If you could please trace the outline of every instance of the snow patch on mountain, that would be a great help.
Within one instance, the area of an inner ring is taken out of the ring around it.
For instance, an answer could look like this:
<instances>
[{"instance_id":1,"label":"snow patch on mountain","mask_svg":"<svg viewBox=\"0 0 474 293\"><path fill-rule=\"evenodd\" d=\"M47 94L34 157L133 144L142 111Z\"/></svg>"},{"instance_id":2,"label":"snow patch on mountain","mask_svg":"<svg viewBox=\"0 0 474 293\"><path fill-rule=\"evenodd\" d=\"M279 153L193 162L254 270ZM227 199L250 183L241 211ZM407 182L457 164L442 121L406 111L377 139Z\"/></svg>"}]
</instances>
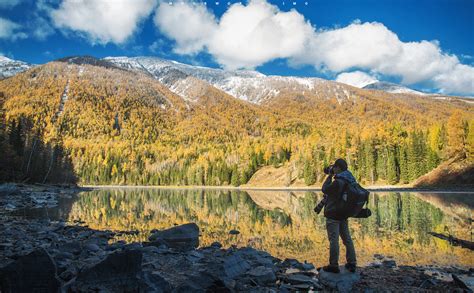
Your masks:
<instances>
[{"instance_id":1,"label":"snow patch on mountain","mask_svg":"<svg viewBox=\"0 0 474 293\"><path fill-rule=\"evenodd\" d=\"M4 56L0 56L0 79L2 79L10 77L27 70L34 66L32 65L22 61L14 60Z\"/></svg>"},{"instance_id":2,"label":"snow patch on mountain","mask_svg":"<svg viewBox=\"0 0 474 293\"><path fill-rule=\"evenodd\" d=\"M397 84L386 82L377 81L377 82L372 83L367 85L363 87L363 89L378 90L396 94L407 94L424 95L428 95L428 94L405 87Z\"/></svg>"},{"instance_id":3,"label":"snow patch on mountain","mask_svg":"<svg viewBox=\"0 0 474 293\"><path fill-rule=\"evenodd\" d=\"M195 97L187 96L188 91L186 85L182 82L187 82L196 83L186 78L189 76L205 81L211 85L233 96L246 101L259 104L278 95L284 91L297 91L301 92L314 90L318 83L324 82L324 79L314 78L286 77L282 76L268 76L256 71L242 70L227 70L190 65L154 57L106 57L105 60L126 69L130 69L142 71L149 74L167 86L174 92L190 100L195 100Z\"/></svg>"}]
</instances>

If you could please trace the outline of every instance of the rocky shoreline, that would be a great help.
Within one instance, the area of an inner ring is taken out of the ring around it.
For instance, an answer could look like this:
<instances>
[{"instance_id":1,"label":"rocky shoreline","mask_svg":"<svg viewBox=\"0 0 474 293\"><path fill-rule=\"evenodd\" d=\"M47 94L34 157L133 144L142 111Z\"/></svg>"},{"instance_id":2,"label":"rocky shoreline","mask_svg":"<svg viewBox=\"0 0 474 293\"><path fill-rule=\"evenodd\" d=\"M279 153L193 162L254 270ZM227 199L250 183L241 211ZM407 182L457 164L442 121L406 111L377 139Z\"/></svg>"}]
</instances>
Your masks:
<instances>
[{"instance_id":1,"label":"rocky shoreline","mask_svg":"<svg viewBox=\"0 0 474 293\"><path fill-rule=\"evenodd\" d=\"M74 188L50 187L38 187L10 185L0 187L0 292L31 292L35 291L50 292L96 292L252 292L365 291L414 291L471 292L474 269L444 268L425 266L397 266L396 260L380 255L374 255L374 261L370 266L358 267L357 273L350 273L342 269L342 274L333 274L319 271L311 264L292 259L279 259L266 252L249 247L235 247L223 248L218 241L207 247L199 246L199 226L191 223L160 231L152 231L149 241L130 243L110 241L119 233L128 233L124 231L97 231L78 223L71 223L41 219L25 219L10 213L15 208L53 206L61 196L70 196L78 190ZM235 234L239 231L228 231Z\"/></svg>"}]
</instances>

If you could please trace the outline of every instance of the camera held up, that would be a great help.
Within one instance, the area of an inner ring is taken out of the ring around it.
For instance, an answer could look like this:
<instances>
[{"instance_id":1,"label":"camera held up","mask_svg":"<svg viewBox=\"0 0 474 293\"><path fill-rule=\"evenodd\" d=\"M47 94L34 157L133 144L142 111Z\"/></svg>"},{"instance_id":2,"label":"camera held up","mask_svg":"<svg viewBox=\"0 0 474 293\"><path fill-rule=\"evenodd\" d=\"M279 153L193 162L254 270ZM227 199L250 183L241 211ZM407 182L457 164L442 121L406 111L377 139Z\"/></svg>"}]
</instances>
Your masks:
<instances>
[{"instance_id":1,"label":"camera held up","mask_svg":"<svg viewBox=\"0 0 474 293\"><path fill-rule=\"evenodd\" d=\"M333 175L334 173L334 165L330 165L326 167L323 170L325 174L329 175Z\"/></svg>"}]
</instances>

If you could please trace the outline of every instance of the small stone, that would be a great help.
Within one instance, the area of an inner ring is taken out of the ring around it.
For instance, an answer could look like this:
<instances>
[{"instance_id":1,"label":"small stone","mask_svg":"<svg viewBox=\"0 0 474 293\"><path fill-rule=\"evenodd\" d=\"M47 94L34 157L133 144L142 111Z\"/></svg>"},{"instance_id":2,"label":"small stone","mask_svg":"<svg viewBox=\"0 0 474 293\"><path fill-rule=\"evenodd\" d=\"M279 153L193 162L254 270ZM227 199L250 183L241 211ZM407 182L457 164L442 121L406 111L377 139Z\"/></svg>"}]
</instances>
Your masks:
<instances>
[{"instance_id":1,"label":"small stone","mask_svg":"<svg viewBox=\"0 0 474 293\"><path fill-rule=\"evenodd\" d=\"M262 285L269 283L272 283L276 281L276 277L272 269L263 266L259 266L254 268L247 272L248 275L259 284Z\"/></svg>"},{"instance_id":2,"label":"small stone","mask_svg":"<svg viewBox=\"0 0 474 293\"><path fill-rule=\"evenodd\" d=\"M370 267L379 268L383 265L382 264L381 262L373 262L371 263L370 263L366 266Z\"/></svg>"},{"instance_id":3,"label":"small stone","mask_svg":"<svg viewBox=\"0 0 474 293\"><path fill-rule=\"evenodd\" d=\"M311 285L312 284L296 284L291 286L293 286L293 288L301 290L306 290L310 289Z\"/></svg>"},{"instance_id":4,"label":"small stone","mask_svg":"<svg viewBox=\"0 0 474 293\"><path fill-rule=\"evenodd\" d=\"M60 260L69 259L73 259L74 257L75 256L71 253L66 251L59 251L55 256L56 259Z\"/></svg>"},{"instance_id":5,"label":"small stone","mask_svg":"<svg viewBox=\"0 0 474 293\"><path fill-rule=\"evenodd\" d=\"M311 277L301 274L292 274L287 276L287 281L292 284L293 284L312 283L313 281Z\"/></svg>"},{"instance_id":6,"label":"small stone","mask_svg":"<svg viewBox=\"0 0 474 293\"><path fill-rule=\"evenodd\" d=\"M204 254L198 251L191 251L187 254L190 256L201 259L202 258L204 257Z\"/></svg>"},{"instance_id":7,"label":"small stone","mask_svg":"<svg viewBox=\"0 0 474 293\"><path fill-rule=\"evenodd\" d=\"M97 244L91 243L89 243L84 246L85 249L93 252L96 252L100 250L100 248Z\"/></svg>"},{"instance_id":8,"label":"small stone","mask_svg":"<svg viewBox=\"0 0 474 293\"><path fill-rule=\"evenodd\" d=\"M409 276L407 276L403 278L403 283L404 281L405 285L410 286L415 282L415 279Z\"/></svg>"},{"instance_id":9,"label":"small stone","mask_svg":"<svg viewBox=\"0 0 474 293\"><path fill-rule=\"evenodd\" d=\"M121 240L119 241L118 241L106 247L106 250L110 251L115 250L116 250L125 246L126 245L125 241Z\"/></svg>"},{"instance_id":10,"label":"small stone","mask_svg":"<svg viewBox=\"0 0 474 293\"><path fill-rule=\"evenodd\" d=\"M282 266L287 267L291 267L295 268L296 267L300 264L296 259L287 258L282 262Z\"/></svg>"},{"instance_id":11,"label":"small stone","mask_svg":"<svg viewBox=\"0 0 474 293\"><path fill-rule=\"evenodd\" d=\"M16 209L16 206L10 203L8 203L4 208L6 209L4 210L11 211Z\"/></svg>"},{"instance_id":12,"label":"small stone","mask_svg":"<svg viewBox=\"0 0 474 293\"><path fill-rule=\"evenodd\" d=\"M381 260L385 258L384 255L380 254L375 254L373 255L375 259Z\"/></svg>"},{"instance_id":13,"label":"small stone","mask_svg":"<svg viewBox=\"0 0 474 293\"><path fill-rule=\"evenodd\" d=\"M13 244L11 243L0 243L0 250L4 250L8 248L12 248L13 246Z\"/></svg>"},{"instance_id":14,"label":"small stone","mask_svg":"<svg viewBox=\"0 0 474 293\"><path fill-rule=\"evenodd\" d=\"M393 268L397 266L395 260L384 260L382 263L383 266L389 268Z\"/></svg>"},{"instance_id":15,"label":"small stone","mask_svg":"<svg viewBox=\"0 0 474 293\"><path fill-rule=\"evenodd\" d=\"M204 258L204 255L202 253L195 251L191 251L186 257L186 259L193 263L197 262Z\"/></svg>"},{"instance_id":16,"label":"small stone","mask_svg":"<svg viewBox=\"0 0 474 293\"><path fill-rule=\"evenodd\" d=\"M287 270L286 268L285 274L292 274L300 272L300 270L295 268L288 268Z\"/></svg>"},{"instance_id":17,"label":"small stone","mask_svg":"<svg viewBox=\"0 0 474 293\"><path fill-rule=\"evenodd\" d=\"M133 250L140 249L144 246L140 243L134 242L135 243L131 243L124 246L125 250Z\"/></svg>"},{"instance_id":18,"label":"small stone","mask_svg":"<svg viewBox=\"0 0 474 293\"><path fill-rule=\"evenodd\" d=\"M66 282L67 282L73 278L75 277L76 272L71 269L68 269L61 273L59 277Z\"/></svg>"},{"instance_id":19,"label":"small stone","mask_svg":"<svg viewBox=\"0 0 474 293\"><path fill-rule=\"evenodd\" d=\"M160 251L160 249L158 247L154 246L144 246L146 247L142 247L141 250L142 251L146 253L159 253Z\"/></svg>"},{"instance_id":20,"label":"small stone","mask_svg":"<svg viewBox=\"0 0 474 293\"><path fill-rule=\"evenodd\" d=\"M222 246L222 244L221 243L216 241L217 242L213 242L210 246L214 248L220 249Z\"/></svg>"},{"instance_id":21,"label":"small stone","mask_svg":"<svg viewBox=\"0 0 474 293\"><path fill-rule=\"evenodd\" d=\"M229 231L229 234L233 235L237 235L240 234L240 231L233 229Z\"/></svg>"},{"instance_id":22,"label":"small stone","mask_svg":"<svg viewBox=\"0 0 474 293\"><path fill-rule=\"evenodd\" d=\"M302 268L307 271L315 269L314 265L310 263L306 263L306 262L302 264Z\"/></svg>"},{"instance_id":23,"label":"small stone","mask_svg":"<svg viewBox=\"0 0 474 293\"><path fill-rule=\"evenodd\" d=\"M80 253L82 249L81 248L81 244L78 242L67 242L67 243L60 245L59 248L60 249L63 251L69 252L74 254L78 254Z\"/></svg>"}]
</instances>

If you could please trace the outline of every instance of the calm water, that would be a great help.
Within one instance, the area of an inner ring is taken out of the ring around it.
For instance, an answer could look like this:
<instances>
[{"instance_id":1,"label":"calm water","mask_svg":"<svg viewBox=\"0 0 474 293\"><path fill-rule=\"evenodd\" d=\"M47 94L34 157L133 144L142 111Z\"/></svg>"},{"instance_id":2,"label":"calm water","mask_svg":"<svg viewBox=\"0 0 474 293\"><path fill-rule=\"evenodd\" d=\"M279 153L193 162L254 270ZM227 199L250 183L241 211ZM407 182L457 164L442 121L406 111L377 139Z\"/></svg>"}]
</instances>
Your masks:
<instances>
[{"instance_id":1,"label":"calm water","mask_svg":"<svg viewBox=\"0 0 474 293\"><path fill-rule=\"evenodd\" d=\"M201 245L205 246L219 240L225 247L233 245L242 246L250 245L267 251L280 258L296 258L301 261L307 260L318 266L327 263L328 247L324 216L313 213L313 208L322 196L321 192L265 191L192 190L136 189L125 189L104 189L80 193L72 199L61 201L58 208L23 211L24 216L35 217L48 217L54 219L64 219L71 222L80 221L94 229L129 230L139 230L138 235L126 235L116 238L128 241L146 240L150 230L167 228L177 224L196 222L202 230ZM398 264L423 264L454 265L466 267L474 266L474 252L457 247L450 246L448 242L431 237L427 232L432 231L446 234L450 233L458 238L473 241L473 228L471 223L474 209L474 192L458 193L439 193L383 192L371 194L369 205L373 213L369 219L350 219L350 227L355 243L359 263L363 265L373 261L373 254L377 253L394 257ZM227 234L230 229L237 229L242 233L236 236ZM341 244L341 263L344 263L344 250Z\"/></svg>"}]
</instances>

